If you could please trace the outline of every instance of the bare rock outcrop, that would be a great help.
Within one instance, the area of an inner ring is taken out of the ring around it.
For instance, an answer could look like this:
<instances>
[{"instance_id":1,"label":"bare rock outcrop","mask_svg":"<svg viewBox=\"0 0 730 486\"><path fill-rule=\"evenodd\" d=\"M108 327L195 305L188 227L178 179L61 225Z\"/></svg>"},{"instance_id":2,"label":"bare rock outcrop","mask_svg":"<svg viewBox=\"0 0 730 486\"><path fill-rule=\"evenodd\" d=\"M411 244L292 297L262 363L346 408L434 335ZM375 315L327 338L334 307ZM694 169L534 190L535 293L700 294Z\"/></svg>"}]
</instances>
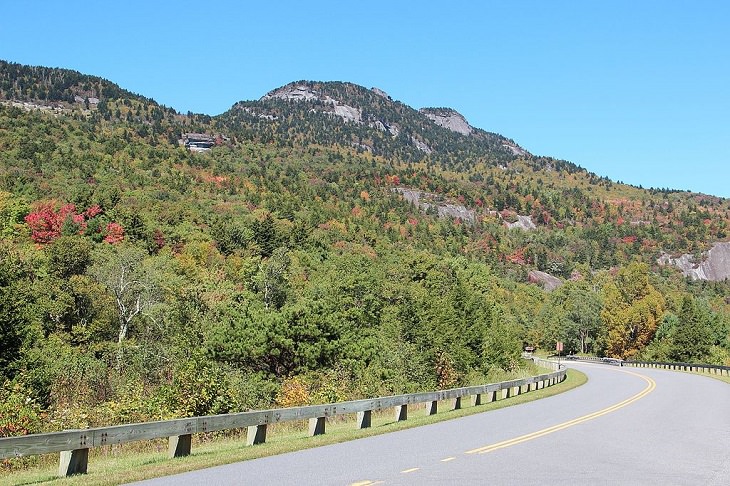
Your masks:
<instances>
[{"instance_id":1,"label":"bare rock outcrop","mask_svg":"<svg viewBox=\"0 0 730 486\"><path fill-rule=\"evenodd\" d=\"M535 270L528 272L528 282L540 285L544 288L543 289L549 292L554 290L559 287L563 284L562 280L554 276L542 271Z\"/></svg>"},{"instance_id":2,"label":"bare rock outcrop","mask_svg":"<svg viewBox=\"0 0 730 486\"><path fill-rule=\"evenodd\" d=\"M531 216L517 215L517 221L512 223L506 222L506 226L510 229L521 229L527 231L533 230L537 228L537 227L532 220Z\"/></svg>"},{"instance_id":3,"label":"bare rock outcrop","mask_svg":"<svg viewBox=\"0 0 730 486\"><path fill-rule=\"evenodd\" d=\"M421 108L420 112L440 126L464 135L471 135L474 131L474 129L460 113L452 109L442 108Z\"/></svg>"},{"instance_id":4,"label":"bare rock outcrop","mask_svg":"<svg viewBox=\"0 0 730 486\"><path fill-rule=\"evenodd\" d=\"M529 156L530 154L520 146L513 142L509 142L507 143L503 143L502 146L511 151L513 155L520 156Z\"/></svg>"},{"instance_id":5,"label":"bare rock outcrop","mask_svg":"<svg viewBox=\"0 0 730 486\"><path fill-rule=\"evenodd\" d=\"M305 85L288 85L271 91L262 97L261 100L275 99L279 99L297 101L308 101L320 99L319 94L312 89Z\"/></svg>"},{"instance_id":6,"label":"bare rock outcrop","mask_svg":"<svg viewBox=\"0 0 730 486\"><path fill-rule=\"evenodd\" d=\"M660 265L671 265L680 269L684 275L695 280L720 281L730 279L730 242L721 242L714 245L709 251L702 255L702 261L697 263L693 255L685 254L675 258L671 257L669 254L663 253L657 261Z\"/></svg>"},{"instance_id":7,"label":"bare rock outcrop","mask_svg":"<svg viewBox=\"0 0 730 486\"><path fill-rule=\"evenodd\" d=\"M387 124L380 120L377 120L368 124L370 127L375 128L381 131L390 133L393 137L397 137L400 131L397 125L393 124Z\"/></svg>"},{"instance_id":8,"label":"bare rock outcrop","mask_svg":"<svg viewBox=\"0 0 730 486\"><path fill-rule=\"evenodd\" d=\"M328 112L340 117L347 122L362 123L362 114L361 109L344 104L333 98L326 95L322 96L320 93L306 85L288 85L272 91L263 96L260 100L279 99L290 101L320 101L327 105L331 106L332 110Z\"/></svg>"},{"instance_id":9,"label":"bare rock outcrop","mask_svg":"<svg viewBox=\"0 0 730 486\"><path fill-rule=\"evenodd\" d=\"M361 123L362 119L362 114L361 109L338 103L335 100L334 105L334 111L335 115L342 117L346 121L357 123Z\"/></svg>"},{"instance_id":10,"label":"bare rock outcrop","mask_svg":"<svg viewBox=\"0 0 730 486\"><path fill-rule=\"evenodd\" d=\"M405 200L415 205L424 212L435 211L438 216L442 218L448 217L461 219L462 221L474 223L476 219L475 211L467 208L465 206L446 201L440 196L415 189L399 187L392 190L402 195Z\"/></svg>"},{"instance_id":11,"label":"bare rock outcrop","mask_svg":"<svg viewBox=\"0 0 730 486\"><path fill-rule=\"evenodd\" d=\"M425 153L428 154L432 153L433 151L426 143L412 135L411 140L412 142L416 148Z\"/></svg>"}]
</instances>

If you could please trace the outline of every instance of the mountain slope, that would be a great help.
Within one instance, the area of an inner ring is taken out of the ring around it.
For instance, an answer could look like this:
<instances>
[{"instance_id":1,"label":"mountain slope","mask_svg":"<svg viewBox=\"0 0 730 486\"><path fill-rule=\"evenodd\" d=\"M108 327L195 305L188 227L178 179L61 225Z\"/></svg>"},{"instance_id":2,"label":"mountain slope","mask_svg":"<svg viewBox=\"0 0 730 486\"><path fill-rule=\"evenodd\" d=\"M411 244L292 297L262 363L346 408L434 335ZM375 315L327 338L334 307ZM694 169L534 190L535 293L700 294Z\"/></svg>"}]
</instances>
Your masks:
<instances>
[{"instance_id":1,"label":"mountain slope","mask_svg":"<svg viewBox=\"0 0 730 486\"><path fill-rule=\"evenodd\" d=\"M0 98L24 101L33 101L54 102L70 104L79 103L90 103L95 104L102 100L117 99L126 99L144 102L154 102L152 100L130 92L121 88L117 85L100 77L85 75L76 71L65 69L23 65L0 60Z\"/></svg>"},{"instance_id":2,"label":"mountain slope","mask_svg":"<svg viewBox=\"0 0 730 486\"><path fill-rule=\"evenodd\" d=\"M726 200L681 192L645 190L619 184L592 174L571 163L528 154L510 139L472 127L460 114L450 108L424 108L419 111L391 99L383 90L366 88L349 83L298 81L271 91L257 101L238 102L222 116L182 115L101 79L66 70L23 66L4 62L0 66L3 98L32 100L40 104L58 103L40 98L57 99L76 117L82 117L97 130L115 135L104 135L107 152L126 145L175 149L186 132L220 134L228 140L234 162L218 170L215 177L228 178L242 162L235 157L243 145L253 143L274 144L283 150L327 150L329 160L357 157L374 164L377 179L394 176L408 194L426 194L435 214L469 214L477 232L490 232L489 225L526 227L546 230L530 237L533 243L516 243L500 250L499 259L507 258L548 271L557 261L565 278L577 261L600 267L619 264L627 255L638 254L653 265L664 251L675 255L706 252L716 241L726 239L730 211ZM66 143L61 136L49 141L48 134L38 133L19 146L6 145L17 161L32 155L35 167L41 167L41 153L49 162ZM552 243L550 233L569 230L582 236L574 244L560 246ZM38 176L21 166L13 168L33 180ZM101 96L98 103L87 107L91 95ZM346 185L359 182L343 174ZM74 187L74 183L66 180L57 187ZM588 249L590 240L595 241L599 248ZM88 144L80 141L78 149ZM515 256L527 252L525 258Z\"/></svg>"},{"instance_id":3,"label":"mountain slope","mask_svg":"<svg viewBox=\"0 0 730 486\"><path fill-rule=\"evenodd\" d=\"M427 116L408 106L393 100L380 89L369 89L349 83L298 81L269 92L259 100L235 103L234 107L219 118L235 131L258 137L262 140L276 140L280 142L313 143L351 147L379 156L411 161L427 159L448 166L455 165L472 166L479 162L508 163L514 159L514 142L502 136L476 129L465 135L439 125Z\"/></svg>"},{"instance_id":4,"label":"mountain slope","mask_svg":"<svg viewBox=\"0 0 730 486\"><path fill-rule=\"evenodd\" d=\"M255 101L238 103L223 116L182 115L123 90L107 96L108 82L59 70L0 65L0 77L6 81L0 105L0 377L9 386L0 389L9 427L0 424L0 435L303 404L488 382L496 370L515 370L524 344L548 350L561 340L569 351L730 363L730 302L727 282L691 282L676 270L655 264L662 253L700 255L716 241L727 239L730 208L727 200L683 192L647 190L612 182L566 162L516 152L509 139L473 128L453 110L438 108L420 112L390 99L384 92L344 83L294 82ZM193 139L222 141L205 152L191 152L181 143L184 133ZM48 86L58 86L61 94L45 95Z\"/></svg>"}]
</instances>

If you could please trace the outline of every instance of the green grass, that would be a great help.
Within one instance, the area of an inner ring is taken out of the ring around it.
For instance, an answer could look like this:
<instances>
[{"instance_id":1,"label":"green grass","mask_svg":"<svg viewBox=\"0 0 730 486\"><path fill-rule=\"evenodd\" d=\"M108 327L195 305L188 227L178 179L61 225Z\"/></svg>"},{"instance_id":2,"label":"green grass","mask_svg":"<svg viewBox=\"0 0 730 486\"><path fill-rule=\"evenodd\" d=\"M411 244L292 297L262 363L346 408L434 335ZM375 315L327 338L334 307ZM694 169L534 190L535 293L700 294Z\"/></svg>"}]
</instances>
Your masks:
<instances>
[{"instance_id":1,"label":"green grass","mask_svg":"<svg viewBox=\"0 0 730 486\"><path fill-rule=\"evenodd\" d=\"M52 454L41 457L37 466L25 470L3 474L0 478L0 485L17 485L41 484L57 485L111 485L141 480L205 468L352 440L434 423L524 403L565 392L583 384L588 380L583 373L570 369L565 381L554 386L475 407L470 400L462 400L462 410L450 410L451 401L440 402L438 415L426 416L423 407L409 409L409 420L395 423L392 409L373 412L371 429L355 430L355 418L328 422L325 436L308 437L306 422L293 422L269 426L266 443L250 447L245 446L245 434L241 432L235 436L216 437L202 434L194 436L192 454L186 458L168 459L166 455L166 439L91 449L87 474L66 478L57 478L58 454Z\"/></svg>"}]
</instances>

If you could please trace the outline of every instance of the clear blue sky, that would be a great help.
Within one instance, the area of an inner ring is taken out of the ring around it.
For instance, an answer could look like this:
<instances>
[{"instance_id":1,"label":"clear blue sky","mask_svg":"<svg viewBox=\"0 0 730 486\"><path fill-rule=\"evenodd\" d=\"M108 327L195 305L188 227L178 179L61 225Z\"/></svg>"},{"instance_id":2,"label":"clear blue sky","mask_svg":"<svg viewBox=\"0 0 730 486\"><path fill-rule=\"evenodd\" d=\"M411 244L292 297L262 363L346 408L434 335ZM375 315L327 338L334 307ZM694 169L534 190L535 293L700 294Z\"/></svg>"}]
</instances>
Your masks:
<instances>
[{"instance_id":1,"label":"clear blue sky","mask_svg":"<svg viewBox=\"0 0 730 486\"><path fill-rule=\"evenodd\" d=\"M475 126L512 138L531 152L570 160L596 173L637 185L686 189L730 197L730 2L723 0L643 0L588 2L562 0L442 1L214 1L46 1L6 1L0 10L0 59L27 64L69 68L105 78L183 112L219 114L239 100L257 99L272 89L295 80L341 80L386 90L392 97L413 107L446 106L457 109Z\"/></svg>"}]
</instances>

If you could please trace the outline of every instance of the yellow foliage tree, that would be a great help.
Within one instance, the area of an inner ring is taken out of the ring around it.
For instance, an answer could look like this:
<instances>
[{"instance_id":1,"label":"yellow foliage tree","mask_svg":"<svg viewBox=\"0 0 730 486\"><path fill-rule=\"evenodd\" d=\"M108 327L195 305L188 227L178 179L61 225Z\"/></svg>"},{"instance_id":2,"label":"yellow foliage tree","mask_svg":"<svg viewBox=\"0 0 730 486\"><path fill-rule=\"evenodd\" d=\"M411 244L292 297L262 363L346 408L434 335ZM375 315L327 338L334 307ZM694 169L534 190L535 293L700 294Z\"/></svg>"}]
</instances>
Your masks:
<instances>
[{"instance_id":1,"label":"yellow foliage tree","mask_svg":"<svg viewBox=\"0 0 730 486\"><path fill-rule=\"evenodd\" d=\"M606 342L606 351L608 356L617 357L624 359L633 357L643 348L650 343L663 316L666 305L664 298L649 282L649 270L646 264L634 262L623 268L617 274L615 279L604 288L604 305L600 316L607 331Z\"/></svg>"}]
</instances>

